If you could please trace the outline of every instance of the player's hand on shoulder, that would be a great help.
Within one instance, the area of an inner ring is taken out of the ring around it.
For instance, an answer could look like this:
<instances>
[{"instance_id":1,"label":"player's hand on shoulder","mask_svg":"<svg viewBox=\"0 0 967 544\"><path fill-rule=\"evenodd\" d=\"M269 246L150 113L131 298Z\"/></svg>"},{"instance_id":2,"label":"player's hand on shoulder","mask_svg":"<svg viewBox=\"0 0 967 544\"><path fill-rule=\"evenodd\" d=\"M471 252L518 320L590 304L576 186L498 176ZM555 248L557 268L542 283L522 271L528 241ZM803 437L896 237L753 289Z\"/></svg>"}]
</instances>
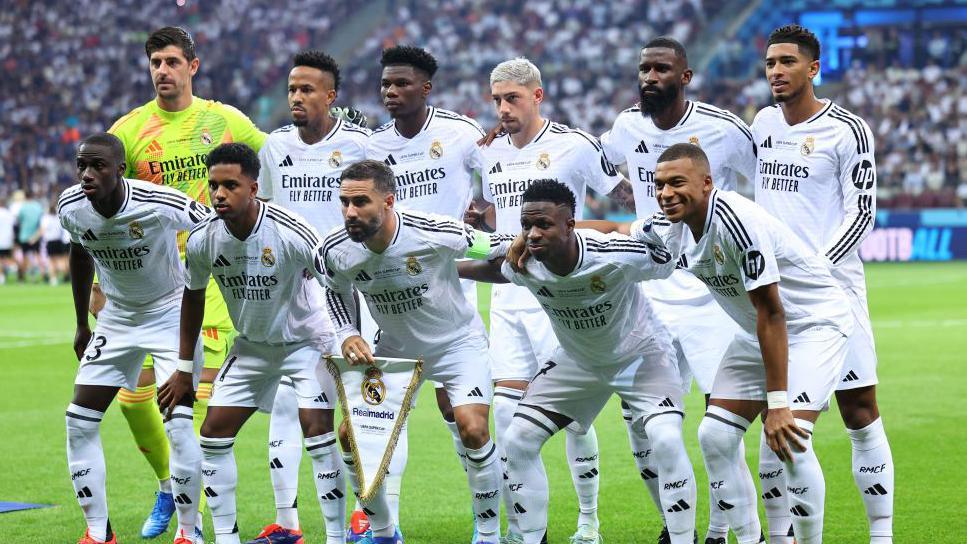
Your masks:
<instances>
[{"instance_id":1,"label":"player's hand on shoulder","mask_svg":"<svg viewBox=\"0 0 967 544\"><path fill-rule=\"evenodd\" d=\"M75 336L73 344L73 349L79 362L82 358L87 346L90 342L92 335L91 329L87 325L83 326L78 326L75 332Z\"/></svg>"},{"instance_id":2,"label":"player's hand on shoulder","mask_svg":"<svg viewBox=\"0 0 967 544\"><path fill-rule=\"evenodd\" d=\"M486 134L477 141L477 145L483 147L487 147L497 138L503 135L504 133L502 126L498 123L495 127L491 128Z\"/></svg>"},{"instance_id":3,"label":"player's hand on shoulder","mask_svg":"<svg viewBox=\"0 0 967 544\"><path fill-rule=\"evenodd\" d=\"M344 359L352 365L358 365L363 364L374 365L376 362L366 341L360 335L354 335L346 339L343 343L341 348Z\"/></svg>"},{"instance_id":4,"label":"player's hand on shoulder","mask_svg":"<svg viewBox=\"0 0 967 544\"><path fill-rule=\"evenodd\" d=\"M787 408L779 408L768 411L764 424L764 431L768 445L783 462L792 462L792 448L799 452L804 452L805 448L798 438L808 439L808 433L796 425L791 411Z\"/></svg>"}]
</instances>

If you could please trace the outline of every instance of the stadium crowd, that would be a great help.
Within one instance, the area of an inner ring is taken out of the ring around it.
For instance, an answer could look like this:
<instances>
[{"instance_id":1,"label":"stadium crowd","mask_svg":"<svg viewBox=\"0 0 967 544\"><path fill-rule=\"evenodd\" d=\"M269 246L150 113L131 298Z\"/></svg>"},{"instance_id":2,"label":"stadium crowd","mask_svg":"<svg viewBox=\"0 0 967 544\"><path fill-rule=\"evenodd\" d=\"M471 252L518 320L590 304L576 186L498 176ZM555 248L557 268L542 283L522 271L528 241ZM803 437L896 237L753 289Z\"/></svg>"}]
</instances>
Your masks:
<instances>
[{"instance_id":1,"label":"stadium crowd","mask_svg":"<svg viewBox=\"0 0 967 544\"><path fill-rule=\"evenodd\" d=\"M296 5L260 0L241 0L150 5L124 0L112 7L92 0L48 4L15 0L0 15L0 72L0 218L20 211L23 202L36 199L43 207L74 179L72 161L77 142L84 135L107 128L117 118L152 95L142 48L146 32L162 20L184 25L194 33L203 66L194 80L196 94L231 104L261 120L274 102L270 91L285 75L293 52L324 43L333 26L350 14L351 4L332 0L300 0ZM432 103L474 117L487 127L495 124L487 83L489 71L498 62L523 53L541 67L548 98L544 109L549 118L599 134L609 128L616 114L636 101L635 73L639 46L651 37L664 33L690 44L719 14L722 3L698 0L594 2L590 0L547 0L525 4L501 0L483 3L473 0L390 0L391 23L367 38L344 68L339 104L351 104L368 114L371 126L389 119L378 100L378 55L381 48L400 43L417 43L436 53L442 64L434 82ZM906 30L868 29L866 54L854 58L841 83L828 86L829 97L870 122L876 137L880 208L967 207L967 93L967 60L964 32L937 30L918 34L918 42ZM770 102L769 88L756 65L762 37L722 52L707 74L698 74L690 87L691 96L729 110L750 122L756 111ZM617 210L606 200L588 200L592 215L601 216ZM0 252L4 252L9 237L0 236Z\"/></svg>"}]
</instances>

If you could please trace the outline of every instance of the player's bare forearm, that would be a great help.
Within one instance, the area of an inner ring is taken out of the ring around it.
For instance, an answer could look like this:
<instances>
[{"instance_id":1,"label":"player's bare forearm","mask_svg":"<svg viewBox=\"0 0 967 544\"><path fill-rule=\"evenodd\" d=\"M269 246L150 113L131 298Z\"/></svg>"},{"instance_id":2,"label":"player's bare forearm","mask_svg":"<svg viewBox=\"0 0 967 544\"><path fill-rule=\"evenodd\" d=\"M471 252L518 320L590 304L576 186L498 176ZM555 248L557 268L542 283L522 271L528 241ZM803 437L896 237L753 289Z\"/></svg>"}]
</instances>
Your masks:
<instances>
[{"instance_id":1,"label":"player's bare forearm","mask_svg":"<svg viewBox=\"0 0 967 544\"><path fill-rule=\"evenodd\" d=\"M633 213L636 211L634 198L633 189L630 183L627 179L622 178L618 185L608 194L609 198L616 202L625 209Z\"/></svg>"},{"instance_id":2,"label":"player's bare forearm","mask_svg":"<svg viewBox=\"0 0 967 544\"><path fill-rule=\"evenodd\" d=\"M186 287L183 294L181 307L179 355L181 359L190 360L194 358L195 348L202 324L205 306L205 289L191 290Z\"/></svg>"},{"instance_id":3,"label":"player's bare forearm","mask_svg":"<svg viewBox=\"0 0 967 544\"><path fill-rule=\"evenodd\" d=\"M463 279L467 279L480 282L491 283L508 283L509 281L500 272L501 266L504 260L503 257L492 261L474 260L458 261L457 264L458 275Z\"/></svg>"},{"instance_id":4,"label":"player's bare forearm","mask_svg":"<svg viewBox=\"0 0 967 544\"><path fill-rule=\"evenodd\" d=\"M788 363L788 339L785 315L779 295L778 283L760 287L749 292L750 298L757 312L756 328L766 375L766 391L785 391L787 387Z\"/></svg>"},{"instance_id":5,"label":"player's bare forearm","mask_svg":"<svg viewBox=\"0 0 967 544\"><path fill-rule=\"evenodd\" d=\"M72 242L70 246L69 263L73 298L77 327L89 328L88 311L95 269L93 260L81 245Z\"/></svg>"},{"instance_id":6,"label":"player's bare forearm","mask_svg":"<svg viewBox=\"0 0 967 544\"><path fill-rule=\"evenodd\" d=\"M615 233L626 235L630 235L631 227L632 223L628 222L619 222L604 220L582 220L576 222L575 227L578 228L595 230L604 234Z\"/></svg>"}]
</instances>

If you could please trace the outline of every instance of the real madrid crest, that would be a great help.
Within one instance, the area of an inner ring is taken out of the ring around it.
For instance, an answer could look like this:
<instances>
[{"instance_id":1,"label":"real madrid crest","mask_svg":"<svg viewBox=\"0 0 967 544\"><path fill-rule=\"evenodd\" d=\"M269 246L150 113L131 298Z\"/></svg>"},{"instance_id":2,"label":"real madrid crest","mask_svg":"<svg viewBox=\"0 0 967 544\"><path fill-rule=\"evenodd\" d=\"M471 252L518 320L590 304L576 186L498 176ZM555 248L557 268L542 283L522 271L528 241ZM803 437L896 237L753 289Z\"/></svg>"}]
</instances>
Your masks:
<instances>
[{"instance_id":1,"label":"real madrid crest","mask_svg":"<svg viewBox=\"0 0 967 544\"><path fill-rule=\"evenodd\" d=\"M696 146L700 146L699 140L697 136L692 136L688 139L689 143Z\"/></svg>"},{"instance_id":2,"label":"real madrid crest","mask_svg":"<svg viewBox=\"0 0 967 544\"><path fill-rule=\"evenodd\" d=\"M815 149L815 138L811 136L806 138L800 147L800 151L803 156L809 156Z\"/></svg>"},{"instance_id":3,"label":"real madrid crest","mask_svg":"<svg viewBox=\"0 0 967 544\"><path fill-rule=\"evenodd\" d=\"M271 248L265 247L262 252L261 261L263 265L269 267L274 266L276 260Z\"/></svg>"},{"instance_id":4,"label":"real madrid crest","mask_svg":"<svg viewBox=\"0 0 967 544\"><path fill-rule=\"evenodd\" d=\"M536 162L536 166L538 169L545 170L550 167L550 157L548 153L545 152L540 154Z\"/></svg>"},{"instance_id":5,"label":"real madrid crest","mask_svg":"<svg viewBox=\"0 0 967 544\"><path fill-rule=\"evenodd\" d=\"M715 260L719 265L723 265L725 261L724 256L721 249L718 245L713 245L713 255Z\"/></svg>"},{"instance_id":6,"label":"real madrid crest","mask_svg":"<svg viewBox=\"0 0 967 544\"><path fill-rule=\"evenodd\" d=\"M128 235L133 239L142 239L144 236L144 231L142 225L138 221L134 221L129 224Z\"/></svg>"},{"instance_id":7,"label":"real madrid crest","mask_svg":"<svg viewBox=\"0 0 967 544\"><path fill-rule=\"evenodd\" d=\"M382 380L382 371L374 366L368 368L365 373L365 377L361 385L361 395L366 403L374 406L379 405L384 401L386 388Z\"/></svg>"},{"instance_id":8,"label":"real madrid crest","mask_svg":"<svg viewBox=\"0 0 967 544\"><path fill-rule=\"evenodd\" d=\"M604 293L607 287L603 279L599 276L594 276L591 278L590 287L591 291L595 293Z\"/></svg>"},{"instance_id":9,"label":"real madrid crest","mask_svg":"<svg viewBox=\"0 0 967 544\"><path fill-rule=\"evenodd\" d=\"M337 168L341 166L343 160L341 152L336 150L331 153L328 162L329 166L333 168Z\"/></svg>"},{"instance_id":10,"label":"real madrid crest","mask_svg":"<svg viewBox=\"0 0 967 544\"><path fill-rule=\"evenodd\" d=\"M443 153L443 146L438 140L434 140L431 145L429 151L429 156L433 159L438 159L442 157Z\"/></svg>"},{"instance_id":11,"label":"real madrid crest","mask_svg":"<svg viewBox=\"0 0 967 544\"><path fill-rule=\"evenodd\" d=\"M422 272L422 267L415 257L411 256L407 258L406 265L406 269L407 273L411 276L416 276Z\"/></svg>"},{"instance_id":12,"label":"real madrid crest","mask_svg":"<svg viewBox=\"0 0 967 544\"><path fill-rule=\"evenodd\" d=\"M200 134L200 140L203 145L208 146L213 143L213 138L211 134L207 128L203 128Z\"/></svg>"}]
</instances>

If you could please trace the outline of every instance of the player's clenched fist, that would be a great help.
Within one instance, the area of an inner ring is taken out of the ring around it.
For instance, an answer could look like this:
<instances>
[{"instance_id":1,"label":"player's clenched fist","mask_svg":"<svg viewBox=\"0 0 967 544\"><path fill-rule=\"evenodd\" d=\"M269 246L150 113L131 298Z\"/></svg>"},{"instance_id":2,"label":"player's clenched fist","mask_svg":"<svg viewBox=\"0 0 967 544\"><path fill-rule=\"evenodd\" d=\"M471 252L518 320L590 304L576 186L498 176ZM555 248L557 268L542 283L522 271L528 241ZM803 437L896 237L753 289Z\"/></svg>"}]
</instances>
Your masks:
<instances>
[{"instance_id":1,"label":"player's clenched fist","mask_svg":"<svg viewBox=\"0 0 967 544\"><path fill-rule=\"evenodd\" d=\"M366 364L373 365L376 363L375 359L372 354L368 345L361 336L356 335L348 338L343 342L342 349L343 357L352 365Z\"/></svg>"},{"instance_id":2,"label":"player's clenched fist","mask_svg":"<svg viewBox=\"0 0 967 544\"><path fill-rule=\"evenodd\" d=\"M79 327L76 328L75 337L73 345L74 351L79 361L81 359L91 339L92 333L89 327Z\"/></svg>"}]
</instances>

